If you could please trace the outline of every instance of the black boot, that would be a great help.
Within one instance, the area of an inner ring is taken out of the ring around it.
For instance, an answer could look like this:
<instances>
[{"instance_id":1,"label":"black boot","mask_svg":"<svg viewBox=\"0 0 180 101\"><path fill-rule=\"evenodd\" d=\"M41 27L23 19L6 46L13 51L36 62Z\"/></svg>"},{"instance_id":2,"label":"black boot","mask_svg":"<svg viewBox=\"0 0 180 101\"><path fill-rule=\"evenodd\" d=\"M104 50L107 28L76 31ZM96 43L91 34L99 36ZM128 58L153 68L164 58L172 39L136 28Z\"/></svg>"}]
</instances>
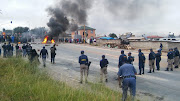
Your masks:
<instances>
[{"instance_id":1,"label":"black boot","mask_svg":"<svg viewBox=\"0 0 180 101\"><path fill-rule=\"evenodd\" d=\"M171 71L173 71L173 68L171 68Z\"/></svg>"},{"instance_id":2,"label":"black boot","mask_svg":"<svg viewBox=\"0 0 180 101\"><path fill-rule=\"evenodd\" d=\"M164 71L169 71L169 68L168 68Z\"/></svg>"},{"instance_id":3,"label":"black boot","mask_svg":"<svg viewBox=\"0 0 180 101\"><path fill-rule=\"evenodd\" d=\"M178 66L175 66L175 68L178 68Z\"/></svg>"},{"instance_id":4,"label":"black boot","mask_svg":"<svg viewBox=\"0 0 180 101\"><path fill-rule=\"evenodd\" d=\"M151 73L151 69L150 71L147 73Z\"/></svg>"},{"instance_id":5,"label":"black boot","mask_svg":"<svg viewBox=\"0 0 180 101\"><path fill-rule=\"evenodd\" d=\"M154 68L153 71L154 73Z\"/></svg>"}]
</instances>

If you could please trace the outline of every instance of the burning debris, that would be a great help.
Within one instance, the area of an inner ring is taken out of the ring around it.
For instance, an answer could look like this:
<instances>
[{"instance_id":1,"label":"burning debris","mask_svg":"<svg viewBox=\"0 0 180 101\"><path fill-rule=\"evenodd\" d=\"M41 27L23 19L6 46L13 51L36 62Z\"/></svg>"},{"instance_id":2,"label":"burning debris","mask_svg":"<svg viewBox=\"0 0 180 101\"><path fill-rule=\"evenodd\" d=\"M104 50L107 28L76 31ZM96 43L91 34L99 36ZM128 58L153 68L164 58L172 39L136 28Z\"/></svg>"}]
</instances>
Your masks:
<instances>
[{"instance_id":1,"label":"burning debris","mask_svg":"<svg viewBox=\"0 0 180 101\"><path fill-rule=\"evenodd\" d=\"M62 34L68 30L73 31L77 30L78 26L77 24L81 24L83 25L87 23L87 10L91 8L92 2L93 0L61 0L62 1L58 2L54 8L53 7L49 7L47 10L47 11L51 17L47 25L50 29L50 36L55 37L60 35L61 34ZM69 19L73 20L74 21L70 23Z\"/></svg>"},{"instance_id":2,"label":"burning debris","mask_svg":"<svg viewBox=\"0 0 180 101\"><path fill-rule=\"evenodd\" d=\"M48 42L48 40L49 36L46 36L43 41L42 44L47 44ZM52 39L50 42L50 43L54 44L55 42L56 41Z\"/></svg>"}]
</instances>

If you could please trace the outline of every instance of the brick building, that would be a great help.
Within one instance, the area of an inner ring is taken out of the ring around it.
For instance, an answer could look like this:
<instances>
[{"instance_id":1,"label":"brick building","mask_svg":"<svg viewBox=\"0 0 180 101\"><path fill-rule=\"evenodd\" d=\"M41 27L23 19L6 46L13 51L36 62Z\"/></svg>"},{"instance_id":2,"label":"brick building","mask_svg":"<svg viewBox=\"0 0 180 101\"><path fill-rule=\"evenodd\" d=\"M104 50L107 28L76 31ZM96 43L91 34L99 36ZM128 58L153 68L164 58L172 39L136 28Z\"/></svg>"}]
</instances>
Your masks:
<instances>
[{"instance_id":1,"label":"brick building","mask_svg":"<svg viewBox=\"0 0 180 101\"><path fill-rule=\"evenodd\" d=\"M73 39L78 39L82 38L82 39L87 37L87 39L94 39L96 36L95 31L96 29L86 26L85 27L85 34L83 35L84 30L84 26L82 26L78 28L78 31L75 31L71 33L72 40Z\"/></svg>"}]
</instances>

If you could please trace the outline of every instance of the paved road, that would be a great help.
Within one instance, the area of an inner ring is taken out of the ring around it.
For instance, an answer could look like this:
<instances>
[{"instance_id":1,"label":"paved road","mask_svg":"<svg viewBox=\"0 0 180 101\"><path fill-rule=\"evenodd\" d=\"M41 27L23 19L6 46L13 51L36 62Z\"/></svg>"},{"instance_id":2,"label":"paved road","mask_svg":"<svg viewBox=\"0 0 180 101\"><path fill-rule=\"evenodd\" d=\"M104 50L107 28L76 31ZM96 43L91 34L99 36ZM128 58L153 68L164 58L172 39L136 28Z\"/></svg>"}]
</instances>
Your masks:
<instances>
[{"instance_id":1,"label":"paved road","mask_svg":"<svg viewBox=\"0 0 180 101\"><path fill-rule=\"evenodd\" d=\"M50 70L54 72L54 74L62 74L64 73L71 78L76 80L77 81L78 81L80 76L79 73L79 68L78 59L81 50L84 50L86 55L88 55L89 60L92 61L89 74L89 81L92 82L99 82L99 76L100 71L99 62L101 59L101 55L106 55L106 57L109 61L108 71L108 75L109 81L106 85L113 89L119 89L117 81L115 80L118 69L117 67L118 63L118 59L120 54L120 50L118 49L111 49L96 47L85 45L65 44L60 44L57 48L56 64L54 65L49 65ZM178 69L174 70L173 72L171 71L168 72L164 71L166 66L167 66L167 62L166 53L163 53L161 65L161 71L155 71L155 73L149 74L147 73L149 69L148 62L147 60L146 62L145 71L145 75L138 75L137 78L137 94L142 101L160 101L158 100L167 101L180 101L180 70ZM135 60L134 65L138 72L138 59L137 54L138 54L136 50L132 50L134 51L131 51L133 56L135 56ZM41 45L33 45L34 48L39 49L43 46ZM148 53L150 52L144 52L146 56L146 59L148 59ZM126 54L130 51L129 50L125 50L125 54ZM142 96L147 96L145 99L140 97ZM48 51L50 47L51 46L47 46ZM48 60L47 64L50 61Z\"/></svg>"}]
</instances>

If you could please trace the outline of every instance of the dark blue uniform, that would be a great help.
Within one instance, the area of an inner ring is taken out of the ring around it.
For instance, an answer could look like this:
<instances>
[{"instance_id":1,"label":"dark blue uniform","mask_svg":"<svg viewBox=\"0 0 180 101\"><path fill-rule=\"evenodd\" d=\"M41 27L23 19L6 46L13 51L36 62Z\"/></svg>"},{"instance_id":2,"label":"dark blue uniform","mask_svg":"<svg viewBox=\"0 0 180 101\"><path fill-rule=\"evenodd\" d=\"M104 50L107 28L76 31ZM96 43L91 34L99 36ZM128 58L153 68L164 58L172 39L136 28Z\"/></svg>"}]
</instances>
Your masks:
<instances>
[{"instance_id":1,"label":"dark blue uniform","mask_svg":"<svg viewBox=\"0 0 180 101\"><path fill-rule=\"evenodd\" d=\"M79 62L80 66L82 64L88 65L88 60L87 56L83 54L83 56L82 54L79 58Z\"/></svg>"},{"instance_id":2,"label":"dark blue uniform","mask_svg":"<svg viewBox=\"0 0 180 101\"><path fill-rule=\"evenodd\" d=\"M133 64L134 58L133 56L129 56L128 58L128 62L131 64Z\"/></svg>"},{"instance_id":3,"label":"dark blue uniform","mask_svg":"<svg viewBox=\"0 0 180 101\"><path fill-rule=\"evenodd\" d=\"M156 64L157 70L160 70L160 66L161 56L161 54L159 50L158 53L156 55Z\"/></svg>"},{"instance_id":4,"label":"dark blue uniform","mask_svg":"<svg viewBox=\"0 0 180 101\"><path fill-rule=\"evenodd\" d=\"M149 56L149 60L155 60L155 53L154 52L150 52Z\"/></svg>"},{"instance_id":5,"label":"dark blue uniform","mask_svg":"<svg viewBox=\"0 0 180 101\"><path fill-rule=\"evenodd\" d=\"M118 67L122 66L125 62L126 60L127 62L127 56L124 54L122 54L121 56L120 54Z\"/></svg>"},{"instance_id":6,"label":"dark blue uniform","mask_svg":"<svg viewBox=\"0 0 180 101\"><path fill-rule=\"evenodd\" d=\"M100 62L100 66L101 68L106 67L107 67L107 66L109 63L107 59L102 59Z\"/></svg>"},{"instance_id":7,"label":"dark blue uniform","mask_svg":"<svg viewBox=\"0 0 180 101\"><path fill-rule=\"evenodd\" d=\"M143 73L144 75L144 69L145 59L146 59L143 53L141 52L140 51L138 55L139 57L139 74L141 75L142 69L143 71L142 75Z\"/></svg>"},{"instance_id":8,"label":"dark blue uniform","mask_svg":"<svg viewBox=\"0 0 180 101\"><path fill-rule=\"evenodd\" d=\"M40 56L42 56L42 58L46 58L47 54L48 56L48 51L46 49L42 49L40 53Z\"/></svg>"},{"instance_id":9,"label":"dark blue uniform","mask_svg":"<svg viewBox=\"0 0 180 101\"><path fill-rule=\"evenodd\" d=\"M168 51L167 57L168 55L168 59L174 59L174 54L171 50L169 53Z\"/></svg>"}]
</instances>

